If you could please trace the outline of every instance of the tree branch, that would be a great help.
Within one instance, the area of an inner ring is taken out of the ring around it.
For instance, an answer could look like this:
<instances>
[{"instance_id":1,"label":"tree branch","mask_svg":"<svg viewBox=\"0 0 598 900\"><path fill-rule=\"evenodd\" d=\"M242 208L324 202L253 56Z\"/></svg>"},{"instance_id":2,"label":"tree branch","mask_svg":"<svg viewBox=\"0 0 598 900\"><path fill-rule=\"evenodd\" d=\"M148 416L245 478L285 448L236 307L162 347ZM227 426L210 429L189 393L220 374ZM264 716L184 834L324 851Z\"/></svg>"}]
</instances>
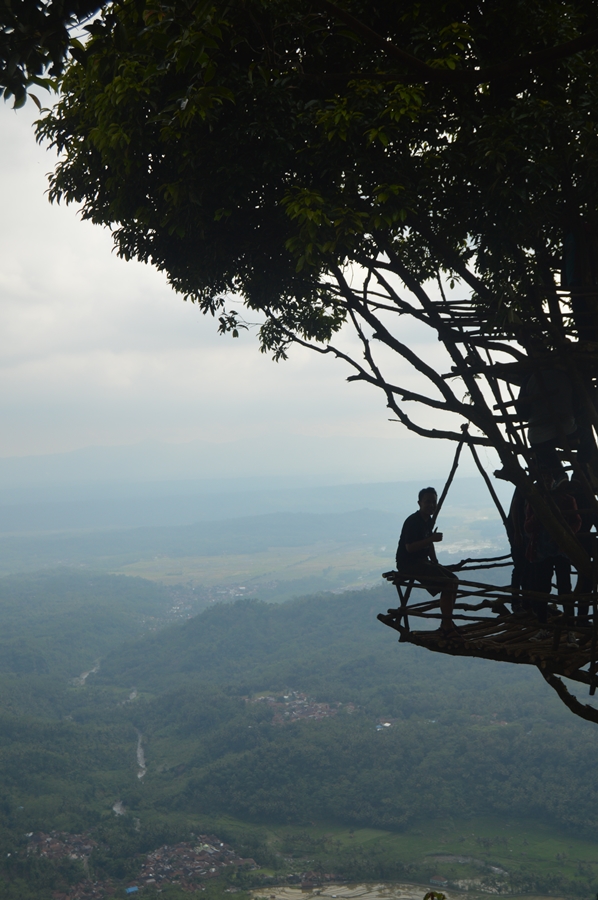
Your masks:
<instances>
[{"instance_id":1,"label":"tree branch","mask_svg":"<svg viewBox=\"0 0 598 900\"><path fill-rule=\"evenodd\" d=\"M356 370L358 374L350 377L346 380L363 380L385 391L386 383L381 375L379 382L372 376L350 356L343 351L333 345L320 346L301 338L283 325L271 311L266 310L267 316L275 322L290 343L294 343L323 355L331 354L336 358L345 362ZM390 407L397 416L397 420L389 421L399 421L409 430L421 436L439 440L462 441L463 433L433 429L426 429L416 424L398 405L392 396ZM391 391L395 391L406 399L422 402L428 405L448 412L452 411L448 406L438 405L430 398L404 390L398 386L388 385ZM484 437L470 436L467 442L482 446L491 446L490 441Z\"/></svg>"},{"instance_id":2,"label":"tree branch","mask_svg":"<svg viewBox=\"0 0 598 900\"><path fill-rule=\"evenodd\" d=\"M556 692L561 700L573 713L582 718L594 723L598 723L598 710L587 704L583 704L569 692L562 680L553 673L544 671L539 665L538 667L540 672L546 681Z\"/></svg>"},{"instance_id":3,"label":"tree branch","mask_svg":"<svg viewBox=\"0 0 598 900\"><path fill-rule=\"evenodd\" d=\"M346 281L340 268L335 266L332 270L337 280L345 301L349 308L357 309L360 315L372 327L377 337L405 359L418 371L434 384L454 412L463 414L462 409L464 405L459 402L453 392L434 369L425 363L408 347L392 335L367 307L367 305L357 300L356 296Z\"/></svg>"},{"instance_id":4,"label":"tree branch","mask_svg":"<svg viewBox=\"0 0 598 900\"><path fill-rule=\"evenodd\" d=\"M379 377L366 374L361 374L347 377L347 382L358 381L364 381L372 385L380 388L400 397L404 401L418 402L430 408L446 412L454 412L447 404L426 396L387 382L380 373ZM378 371L373 362L369 364ZM335 349L331 348L333 353L336 355Z\"/></svg>"},{"instance_id":5,"label":"tree branch","mask_svg":"<svg viewBox=\"0 0 598 900\"><path fill-rule=\"evenodd\" d=\"M502 438L496 422L475 379L464 365L465 360L461 352L456 347L455 335L449 325L442 320L439 312L418 281L412 275L402 261L390 250L388 258L394 257L395 274L399 276L408 289L418 298L423 308L428 314L431 326L435 328L442 342L456 364L463 367L462 378L472 399L472 414L463 412L464 417L473 423L495 443ZM460 403L460 411L464 405Z\"/></svg>"},{"instance_id":6,"label":"tree branch","mask_svg":"<svg viewBox=\"0 0 598 900\"><path fill-rule=\"evenodd\" d=\"M419 82L431 82L449 86L462 84L474 86L501 79L509 79L526 73L538 66L550 64L595 46L598 42L598 29L593 30L555 47L549 48L482 69L471 69L449 70L434 67L398 47L350 14L329 0L317 0L317 5L323 7L334 17L342 21L351 28L368 44L381 50L388 56L414 74ZM353 78L365 77L356 73ZM402 77L397 74L397 81Z\"/></svg>"},{"instance_id":7,"label":"tree branch","mask_svg":"<svg viewBox=\"0 0 598 900\"><path fill-rule=\"evenodd\" d=\"M449 440L459 443L462 439L462 433L442 431L435 429L426 429L415 424L395 403L392 408L398 418L397 420L390 419L389 421L398 421L411 431L423 437L435 439ZM473 437L468 440L479 446L492 446L491 442L484 438Z\"/></svg>"},{"instance_id":8,"label":"tree branch","mask_svg":"<svg viewBox=\"0 0 598 900\"><path fill-rule=\"evenodd\" d=\"M448 412L455 411L446 403L400 387L387 382L375 361L372 353L370 341L365 335L357 318L355 310L349 308L349 315L364 349L364 356L373 374L369 375L362 369L358 375L348 377L346 381L354 381L361 380L380 388L386 393L389 406L394 409L392 394L398 394L402 400L417 402L437 410ZM332 352L336 352L334 347ZM350 357L345 357L348 361Z\"/></svg>"}]
</instances>

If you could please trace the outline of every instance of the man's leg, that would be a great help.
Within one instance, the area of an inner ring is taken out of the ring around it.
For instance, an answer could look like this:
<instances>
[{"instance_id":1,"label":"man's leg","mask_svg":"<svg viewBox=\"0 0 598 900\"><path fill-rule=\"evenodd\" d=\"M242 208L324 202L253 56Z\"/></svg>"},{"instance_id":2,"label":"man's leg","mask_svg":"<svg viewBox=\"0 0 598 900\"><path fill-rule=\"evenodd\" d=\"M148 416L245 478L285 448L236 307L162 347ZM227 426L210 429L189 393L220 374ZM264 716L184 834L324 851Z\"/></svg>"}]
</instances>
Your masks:
<instances>
[{"instance_id":1,"label":"man's leg","mask_svg":"<svg viewBox=\"0 0 598 900\"><path fill-rule=\"evenodd\" d=\"M592 591L592 576L589 574L578 573L575 589L575 594L590 594ZM584 626L589 626L589 621L588 615L589 611L589 602L588 597L578 601L578 613L577 624ZM592 539L590 535L578 535L578 540L583 548L592 559Z\"/></svg>"},{"instance_id":2,"label":"man's leg","mask_svg":"<svg viewBox=\"0 0 598 900\"><path fill-rule=\"evenodd\" d=\"M572 594L571 577L571 564L568 558L561 555L557 555L553 557L554 561L554 569L556 577L557 588L557 592L559 596ZM568 627L572 626L574 622L575 614L574 602L571 600L563 601L563 610L565 617L565 621Z\"/></svg>"},{"instance_id":3,"label":"man's leg","mask_svg":"<svg viewBox=\"0 0 598 900\"><path fill-rule=\"evenodd\" d=\"M557 591L558 595L569 594L572 592L571 581L571 564L568 558L559 554L554 556L554 569L556 577Z\"/></svg>"},{"instance_id":4,"label":"man's leg","mask_svg":"<svg viewBox=\"0 0 598 900\"><path fill-rule=\"evenodd\" d=\"M452 618L453 611L456 599L458 584L458 578L450 571L439 564L426 561L422 561L412 566L401 570L400 574L407 577L416 578L420 585L424 588L434 597L440 592L441 630L454 632L455 628Z\"/></svg>"},{"instance_id":5,"label":"man's leg","mask_svg":"<svg viewBox=\"0 0 598 900\"><path fill-rule=\"evenodd\" d=\"M589 617L589 600L585 598L578 601L578 605L577 624L585 627L590 624ZM578 574L577 583L575 589L575 594L587 595L591 593L592 589L592 579L590 575Z\"/></svg>"},{"instance_id":6,"label":"man's leg","mask_svg":"<svg viewBox=\"0 0 598 900\"><path fill-rule=\"evenodd\" d=\"M442 616L442 631L452 631L455 626L453 620L453 611L455 607L455 601L457 598L455 591L443 591L440 597L440 612Z\"/></svg>"},{"instance_id":7,"label":"man's leg","mask_svg":"<svg viewBox=\"0 0 598 900\"><path fill-rule=\"evenodd\" d=\"M546 594L550 594L551 590L551 585L554 568L554 557L548 557L533 563L533 590L540 593ZM532 600L532 608L536 615L539 623L543 625L547 623L548 617L548 600Z\"/></svg>"},{"instance_id":8,"label":"man's leg","mask_svg":"<svg viewBox=\"0 0 598 900\"><path fill-rule=\"evenodd\" d=\"M442 591L440 599L441 621L441 629L445 631L451 631L455 629L455 627L452 616L456 599L456 593L457 587L455 584L455 588L445 589Z\"/></svg>"}]
</instances>

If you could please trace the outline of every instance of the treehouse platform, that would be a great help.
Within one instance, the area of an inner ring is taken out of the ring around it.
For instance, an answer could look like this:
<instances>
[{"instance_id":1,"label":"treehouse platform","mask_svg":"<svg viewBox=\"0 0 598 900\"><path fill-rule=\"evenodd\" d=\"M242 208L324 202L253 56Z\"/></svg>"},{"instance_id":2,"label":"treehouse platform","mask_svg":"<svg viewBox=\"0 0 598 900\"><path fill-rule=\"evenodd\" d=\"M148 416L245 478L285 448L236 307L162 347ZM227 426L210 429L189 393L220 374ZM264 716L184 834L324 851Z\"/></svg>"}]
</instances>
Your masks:
<instances>
[{"instance_id":1,"label":"treehouse platform","mask_svg":"<svg viewBox=\"0 0 598 900\"><path fill-rule=\"evenodd\" d=\"M517 591L508 586L499 586L459 579L453 618L455 629L447 634L433 628L418 630L412 627L414 619L422 623L436 624L441 619L439 599L411 602L412 591L420 587L416 580L404 577L394 570L383 574L384 578L396 587L400 601L399 606L377 616L379 621L399 633L399 641L451 656L474 657L497 661L535 666L568 706L578 714L593 721L598 721L598 711L589 706L583 706L569 693L558 675L587 686L591 695L595 693L598 682L598 618L596 614L596 594L545 595L529 591ZM549 603L548 623L540 625L535 613L521 606L541 601ZM581 601L588 601L589 611L582 626L574 619L574 605ZM480 598L478 603L463 602L467 599ZM509 609L507 603L512 604L516 612Z\"/></svg>"},{"instance_id":2,"label":"treehouse platform","mask_svg":"<svg viewBox=\"0 0 598 900\"><path fill-rule=\"evenodd\" d=\"M563 477L555 484L550 470L552 484L547 484L523 435L518 452L535 463L534 488L540 512L533 508L542 527L543 517L555 513L564 524L568 543L562 553L578 576L574 593L562 593L557 573L557 594L552 593L554 584L536 578L526 566L536 563L535 556L517 560L519 572L506 585L468 580L473 572L513 567L512 553L490 558L464 559L454 564L443 564L454 576L449 585L446 575L431 576L425 573L421 585L416 577L395 571L384 572L383 577L396 587L400 605L378 615L378 620L399 633L399 641L451 656L476 657L494 661L535 666L564 703L579 716L598 723L598 708L583 704L569 692L561 678L569 679L587 687L592 697L598 686L598 488L598 474L587 464L564 458ZM507 514L478 455L466 424L461 427L462 437L457 446L449 475L428 524L431 535L458 468L461 452L466 444L495 504L513 552L513 535L517 533L532 541L525 530L527 521L522 514L520 490L519 507L515 503L516 491ZM569 481L564 469L571 469L581 489L583 506L578 506L574 496L560 502L554 491ZM522 365L500 364L501 377L520 380ZM412 590L434 590L438 591L429 600L412 599ZM515 400L494 406L505 413L500 421L519 418L504 412ZM447 631L437 627L443 619L438 595L445 590L444 621ZM578 524L574 528L567 517L574 509ZM508 480L506 470L494 472L496 477ZM540 583L545 593L529 588ZM585 529L580 531L582 513L585 517ZM416 620L422 623L419 629L412 626ZM450 624L447 601L452 611Z\"/></svg>"}]
</instances>

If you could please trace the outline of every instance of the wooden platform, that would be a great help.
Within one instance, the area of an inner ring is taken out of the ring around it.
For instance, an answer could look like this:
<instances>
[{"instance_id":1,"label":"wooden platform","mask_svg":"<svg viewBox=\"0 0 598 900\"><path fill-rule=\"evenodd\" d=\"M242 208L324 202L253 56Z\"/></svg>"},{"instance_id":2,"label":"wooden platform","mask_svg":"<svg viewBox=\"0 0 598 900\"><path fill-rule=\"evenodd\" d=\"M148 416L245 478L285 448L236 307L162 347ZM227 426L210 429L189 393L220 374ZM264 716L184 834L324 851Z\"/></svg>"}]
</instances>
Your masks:
<instances>
[{"instance_id":1,"label":"wooden platform","mask_svg":"<svg viewBox=\"0 0 598 900\"><path fill-rule=\"evenodd\" d=\"M591 662L592 628L581 629L574 627L565 627L562 616L553 618L545 627L551 635L542 641L530 642L541 629L534 615L521 616L512 614L489 616L482 622L457 626L458 637L447 637L437 630L421 631L407 629L398 622L401 611L397 609L377 616L380 621L399 632L401 642L407 642L430 650L455 656L468 656L512 663L533 665L590 686L593 680L589 671L584 670ZM574 632L579 643L577 647L567 647L568 632Z\"/></svg>"},{"instance_id":2,"label":"wooden platform","mask_svg":"<svg viewBox=\"0 0 598 900\"><path fill-rule=\"evenodd\" d=\"M550 595L530 595L535 599L549 600L551 605L548 623L541 626L532 612L514 614L505 605L509 598L509 588L460 581L454 616L456 635L447 636L438 630L413 630L409 621L425 619L434 625L440 618L438 601L432 598L427 602L409 603L411 590L419 586L410 579L403 578L394 571L383 576L397 587L401 603L399 607L378 615L380 621L400 634L399 641L414 644L429 650L454 656L477 657L497 661L537 666L545 677L559 675L588 686L593 695L598 683L596 659L596 631L594 623L595 604L591 604L588 626L570 625L570 617L553 606L555 601L565 599ZM542 629L548 631L548 637L537 641L533 640ZM577 646L568 646L569 633L575 634ZM475 604L461 602L473 596L482 600ZM525 592L517 592L517 600ZM569 595L571 607L574 595Z\"/></svg>"}]
</instances>

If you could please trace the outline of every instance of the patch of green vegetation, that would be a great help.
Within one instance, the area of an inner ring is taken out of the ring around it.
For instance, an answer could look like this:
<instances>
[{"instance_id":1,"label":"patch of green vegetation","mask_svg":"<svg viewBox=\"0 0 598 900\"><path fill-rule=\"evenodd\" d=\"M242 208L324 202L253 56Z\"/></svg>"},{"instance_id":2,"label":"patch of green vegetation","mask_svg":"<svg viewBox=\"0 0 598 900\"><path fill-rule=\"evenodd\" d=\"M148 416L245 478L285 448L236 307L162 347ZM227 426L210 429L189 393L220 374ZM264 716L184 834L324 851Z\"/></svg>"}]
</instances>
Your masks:
<instances>
[{"instance_id":1,"label":"patch of green vegetation","mask_svg":"<svg viewBox=\"0 0 598 900\"><path fill-rule=\"evenodd\" d=\"M260 597L280 601L312 591L358 588L364 584L377 582L382 570L393 566L392 553L373 546L358 547L345 544L327 542L296 547L276 547L249 554L232 553L215 556L194 556L175 558L162 557L152 560L144 560L114 569L118 572L173 585L181 582L208 587L233 588L241 584L247 593L259 593Z\"/></svg>"},{"instance_id":2,"label":"patch of green vegetation","mask_svg":"<svg viewBox=\"0 0 598 900\"><path fill-rule=\"evenodd\" d=\"M351 881L412 881L426 885L432 873L511 893L548 893L585 898L597 890L598 796L587 764L598 752L598 731L566 712L533 669L437 657L418 648L398 645L374 617L394 598L389 588L309 597L280 605L250 601L214 606L196 618L148 633L144 617L170 599L164 587L139 580L94 576L64 572L0 582L5 599L5 646L24 642L47 662L47 674L19 669L0 673L0 900L8 898L21 882L44 897L63 884L66 874L23 863L24 834L36 831L93 832L102 847L89 862L97 876L129 880L138 870L143 854L165 843L186 841L191 833L215 833L261 865L261 870L231 874L228 886L244 890L309 870L335 873ZM289 688L330 706L319 722L305 717L283 725ZM95 673L75 683L71 674L92 668L100 646L108 649ZM136 753L140 733L148 771L140 781ZM125 806L123 817L112 812L117 800ZM391 727L376 731L379 720L392 721Z\"/></svg>"},{"instance_id":3,"label":"patch of green vegetation","mask_svg":"<svg viewBox=\"0 0 598 900\"><path fill-rule=\"evenodd\" d=\"M227 559L242 558L242 572L260 567L260 555L272 552L272 559L276 560L277 551L289 552L293 547L299 556L314 549L322 555L323 548L330 549L333 563L337 549L363 551L364 544L370 553L396 539L402 521L398 514L374 510L363 509L339 514L276 513L205 522L182 526L117 529L23 535L0 534L0 572L24 571L49 566L65 565L87 566L100 571L112 570L145 561L150 571L157 562L156 570L166 578L168 572L181 573L183 560L206 558L209 566L219 565L226 569ZM386 559L392 561L395 547L389 545Z\"/></svg>"},{"instance_id":4,"label":"patch of green vegetation","mask_svg":"<svg viewBox=\"0 0 598 900\"><path fill-rule=\"evenodd\" d=\"M0 578L0 675L57 677L63 679L73 678L93 667L95 661L128 638L134 638L174 620L171 608L177 604L177 593L158 584L134 578L77 571L64 568L27 575L17 575Z\"/></svg>"},{"instance_id":5,"label":"patch of green vegetation","mask_svg":"<svg viewBox=\"0 0 598 900\"><path fill-rule=\"evenodd\" d=\"M475 894L500 891L515 896L518 892L561 893L572 896L587 896L594 892L598 870L598 847L595 842L581 839L534 820L502 821L489 817L421 819L411 828L399 833L381 829L345 827L328 823L308 823L298 826L255 825L228 817L214 817L209 823L211 829L226 837L228 841L260 855L279 857L270 870L280 881L281 873L311 871L336 874L354 881L395 880L427 884L433 875L443 875L454 887L457 882Z\"/></svg>"}]
</instances>

